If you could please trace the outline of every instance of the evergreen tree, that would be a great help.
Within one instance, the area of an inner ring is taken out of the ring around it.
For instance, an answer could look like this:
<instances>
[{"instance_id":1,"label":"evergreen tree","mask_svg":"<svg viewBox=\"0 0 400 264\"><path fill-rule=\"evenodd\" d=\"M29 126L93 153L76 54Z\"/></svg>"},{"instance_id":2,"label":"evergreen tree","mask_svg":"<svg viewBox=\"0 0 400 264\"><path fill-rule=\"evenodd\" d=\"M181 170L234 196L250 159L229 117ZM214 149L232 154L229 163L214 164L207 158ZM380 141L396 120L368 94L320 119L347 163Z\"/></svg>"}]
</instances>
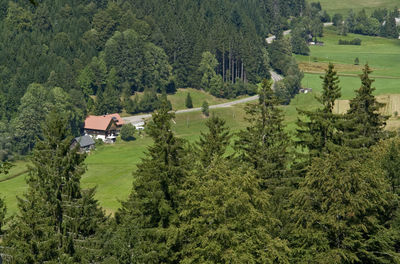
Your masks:
<instances>
[{"instance_id":1,"label":"evergreen tree","mask_svg":"<svg viewBox=\"0 0 400 264\"><path fill-rule=\"evenodd\" d=\"M185 106L188 108L193 108L192 97L191 99L190 93L188 93L185 101Z\"/></svg>"},{"instance_id":2,"label":"evergreen tree","mask_svg":"<svg viewBox=\"0 0 400 264\"><path fill-rule=\"evenodd\" d=\"M5 246L9 249L14 263L44 263L48 262L75 263L93 262L100 256L95 235L99 233L99 227L104 220L104 216L97 203L94 199L94 189L80 190L80 179L85 170L83 163L85 156L70 148L72 138L66 128L68 124L57 114L53 111L48 118L43 128L43 139L37 142L31 161L32 165L29 169L29 177L27 178L28 190L24 197L18 199L19 213L11 223L10 228L4 239Z\"/></svg>"},{"instance_id":3,"label":"evergreen tree","mask_svg":"<svg viewBox=\"0 0 400 264\"><path fill-rule=\"evenodd\" d=\"M273 225L274 220L269 214L269 195L259 189L259 180L255 175L254 171L248 167L236 168L229 162L220 157L215 156L205 171L192 174L188 179L183 192L180 232L184 235L182 241L183 245L180 255L180 263L289 263L287 257L288 249L284 241L272 237L268 231Z\"/></svg>"},{"instance_id":4,"label":"evergreen tree","mask_svg":"<svg viewBox=\"0 0 400 264\"><path fill-rule=\"evenodd\" d=\"M383 172L376 165L371 157L363 158L343 149L338 150L314 159L300 188L295 191L291 200L294 207L292 215L296 222L292 239L293 263L400 263L399 254L395 252L394 243L395 237L391 236L386 225L385 210L396 198L389 191L389 186L385 180Z\"/></svg>"},{"instance_id":5,"label":"evergreen tree","mask_svg":"<svg viewBox=\"0 0 400 264\"><path fill-rule=\"evenodd\" d=\"M179 244L177 228L178 223L179 201L178 193L186 176L185 152L182 140L175 137L171 129L170 122L174 115L169 113L167 108L163 107L153 114L152 122L147 125L147 133L153 138L154 142L148 149L147 155L137 167L137 170L133 173L135 178L132 191L127 201L123 202L115 217L117 226L112 238L106 246L106 255L112 255L118 259L119 263L175 263L176 255L179 250Z\"/></svg>"},{"instance_id":6,"label":"evergreen tree","mask_svg":"<svg viewBox=\"0 0 400 264\"><path fill-rule=\"evenodd\" d=\"M297 122L298 129L297 130L297 136L299 139L296 143L303 148L308 150L307 159L306 163L309 163L312 157L321 155L326 149L330 143L337 143L336 127L336 123L339 117L339 116L332 113L335 101L341 96L338 77L333 64L330 63L324 77L320 77L323 79L323 91L321 95L318 99L322 106L322 109L318 109L313 111L298 110L299 114L303 116L303 118L299 118Z\"/></svg>"},{"instance_id":7,"label":"evergreen tree","mask_svg":"<svg viewBox=\"0 0 400 264\"><path fill-rule=\"evenodd\" d=\"M0 197L0 237L3 233L3 231L2 229L6 223L6 218L7 208L4 199Z\"/></svg>"},{"instance_id":8,"label":"evergreen tree","mask_svg":"<svg viewBox=\"0 0 400 264\"><path fill-rule=\"evenodd\" d=\"M208 117L209 115L209 105L207 101L204 101L202 105L202 110L201 108L203 115L204 115Z\"/></svg>"},{"instance_id":9,"label":"evergreen tree","mask_svg":"<svg viewBox=\"0 0 400 264\"><path fill-rule=\"evenodd\" d=\"M224 120L216 116L212 115L212 117L206 121L206 125L209 130L208 133L201 132L200 139L197 144L199 148L199 158L201 161L203 166L207 167L215 157L222 157L230 143L231 136L229 130L226 126Z\"/></svg>"},{"instance_id":10,"label":"evergreen tree","mask_svg":"<svg viewBox=\"0 0 400 264\"><path fill-rule=\"evenodd\" d=\"M289 142L289 138L284 130L283 119L283 112L278 108L279 102L271 88L271 81L264 80L259 91L259 100L257 104L248 105L245 109L247 116L247 120L251 125L244 130L240 131L238 135L239 139L235 144L235 148L238 153L238 160L243 161L248 163L256 170L263 188L273 188L273 186L279 185L278 182L284 177L286 169Z\"/></svg>"},{"instance_id":11,"label":"evergreen tree","mask_svg":"<svg viewBox=\"0 0 400 264\"><path fill-rule=\"evenodd\" d=\"M385 105L378 102L372 93L376 90L372 85L375 80L368 78L371 71L368 64L366 64L362 74L360 75L361 81L361 87L356 92L356 97L350 100L350 108L347 113L345 122L342 123L342 129L344 132L343 139L345 144L350 147L354 148L369 147L377 142L385 136L383 129L386 124L387 116L383 116L377 111Z\"/></svg>"}]
</instances>

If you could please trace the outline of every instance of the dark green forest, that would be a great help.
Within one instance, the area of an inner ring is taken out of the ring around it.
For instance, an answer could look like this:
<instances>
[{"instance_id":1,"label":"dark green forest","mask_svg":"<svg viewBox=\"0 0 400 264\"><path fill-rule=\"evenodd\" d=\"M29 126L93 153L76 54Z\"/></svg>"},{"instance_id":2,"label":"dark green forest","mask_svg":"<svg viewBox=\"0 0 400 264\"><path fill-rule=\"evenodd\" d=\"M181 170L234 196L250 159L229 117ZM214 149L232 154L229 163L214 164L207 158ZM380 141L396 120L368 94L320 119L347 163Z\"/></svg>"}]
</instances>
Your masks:
<instances>
[{"instance_id":1,"label":"dark green forest","mask_svg":"<svg viewBox=\"0 0 400 264\"><path fill-rule=\"evenodd\" d=\"M161 94L172 93L178 88L190 87L205 90L216 96L230 98L243 94L254 94L256 89L254 85L268 77L271 66L288 77L283 94L288 99L299 90L302 76L291 54L290 43L276 41L273 47L266 47L265 38L268 34L278 34L289 27L288 21L290 17L299 16L311 8L303 0L279 1L273 0L237 1L229 0L207 1L187 1L183 0L165 1L89 1L41 0L35 5L27 1L16 1L0 0L0 7L0 135L0 159L4 160L29 153L34 145L34 138L40 129L39 122L53 108L63 108L75 136L79 134L83 119L88 113L99 114L119 112L124 108L128 113L149 112L159 107L162 100ZM137 92L145 92L146 96L141 100L129 98ZM282 55L284 60L277 59Z\"/></svg>"}]
</instances>

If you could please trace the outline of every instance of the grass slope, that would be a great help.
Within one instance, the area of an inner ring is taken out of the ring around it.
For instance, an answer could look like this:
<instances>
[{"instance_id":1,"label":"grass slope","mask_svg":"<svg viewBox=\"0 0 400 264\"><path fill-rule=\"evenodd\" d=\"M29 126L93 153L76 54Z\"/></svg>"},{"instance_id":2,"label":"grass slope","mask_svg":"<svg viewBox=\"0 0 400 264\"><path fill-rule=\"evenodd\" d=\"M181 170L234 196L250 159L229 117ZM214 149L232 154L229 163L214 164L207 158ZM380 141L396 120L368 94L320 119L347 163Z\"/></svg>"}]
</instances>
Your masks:
<instances>
[{"instance_id":1,"label":"grass slope","mask_svg":"<svg viewBox=\"0 0 400 264\"><path fill-rule=\"evenodd\" d=\"M400 4L398 0L355 0L351 1L347 0L317 0L321 3L322 9L326 11L331 14L338 13L347 14L350 9L353 9L354 11L358 11L365 8L367 12L371 12L375 9L380 8L389 8L400 7ZM318 1L312 0L308 0L309 3L314 2Z\"/></svg>"}]
</instances>

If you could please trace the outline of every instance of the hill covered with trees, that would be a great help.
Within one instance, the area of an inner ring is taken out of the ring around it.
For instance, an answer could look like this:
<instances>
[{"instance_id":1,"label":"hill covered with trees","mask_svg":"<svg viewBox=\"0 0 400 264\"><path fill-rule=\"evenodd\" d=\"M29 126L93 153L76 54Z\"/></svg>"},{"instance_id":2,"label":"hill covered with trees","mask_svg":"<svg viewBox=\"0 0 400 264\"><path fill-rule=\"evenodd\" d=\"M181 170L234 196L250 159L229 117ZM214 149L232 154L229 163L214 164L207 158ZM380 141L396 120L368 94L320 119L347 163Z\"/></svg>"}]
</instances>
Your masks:
<instances>
[{"instance_id":1,"label":"hill covered with trees","mask_svg":"<svg viewBox=\"0 0 400 264\"><path fill-rule=\"evenodd\" d=\"M0 99L1 139L0 146L2 159L10 158L10 153L24 154L30 151L35 136L26 131L38 131L43 114L57 106L54 87L61 87L57 91L59 98L65 97L65 105L61 109L68 109L72 126L76 126L88 112L100 114L120 111L125 108L131 113L153 110L163 99L154 93L170 93L181 87L201 88L219 97L234 97L238 95L255 92L254 84L269 76L270 61L273 51L267 49L264 39L269 33L277 34L288 27L288 17L301 15L308 7L303 0L283 1L262 0L246 1L221 0L215 1L187 1L183 0L167 1L154 0L150 1L38 1L38 5L32 5L28 2L17 2L1 0L0 5ZM137 102L129 97L138 91L148 93L145 102ZM38 118L27 124L27 112L33 113ZM289 59L286 63L296 69L296 64ZM14 135L19 144L9 144ZM283 48L277 47L276 52L283 53ZM75 134L79 134L79 129L75 129Z\"/></svg>"}]
</instances>

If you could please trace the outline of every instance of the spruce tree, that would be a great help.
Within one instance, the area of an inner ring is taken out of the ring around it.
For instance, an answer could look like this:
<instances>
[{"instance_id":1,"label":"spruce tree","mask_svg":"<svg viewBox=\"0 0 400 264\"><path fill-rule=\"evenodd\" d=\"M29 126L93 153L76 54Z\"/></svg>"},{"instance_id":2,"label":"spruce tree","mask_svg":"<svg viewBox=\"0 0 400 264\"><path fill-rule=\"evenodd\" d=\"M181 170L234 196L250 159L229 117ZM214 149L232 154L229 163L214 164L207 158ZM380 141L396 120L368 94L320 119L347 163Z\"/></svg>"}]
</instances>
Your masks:
<instances>
[{"instance_id":1,"label":"spruce tree","mask_svg":"<svg viewBox=\"0 0 400 264\"><path fill-rule=\"evenodd\" d=\"M206 170L192 173L184 186L182 194L184 198L182 204L180 232L184 235L182 241L183 246L180 255L180 263L289 263L287 258L288 250L286 243L278 238L273 238L268 231L273 228L275 220L270 215L269 194L259 189L260 180L256 176L255 172L247 167L240 167L234 166L235 162L230 162L221 157L215 157Z\"/></svg>"},{"instance_id":2,"label":"spruce tree","mask_svg":"<svg viewBox=\"0 0 400 264\"><path fill-rule=\"evenodd\" d=\"M341 130L343 130L344 134L343 136L344 144L352 148L357 149L363 147L369 147L373 145L381 139L385 137L384 128L387 118L389 117L381 115L378 111L385 105L378 102L373 94L375 88L371 86L374 80L369 78L369 74L372 72L368 64L366 64L360 77L361 81L361 87L356 92L356 96L350 102L350 108L345 116L346 120L342 124Z\"/></svg>"},{"instance_id":3,"label":"spruce tree","mask_svg":"<svg viewBox=\"0 0 400 264\"><path fill-rule=\"evenodd\" d=\"M299 118L297 122L298 129L297 130L297 135L298 139L297 144L307 151L305 160L307 164L310 162L311 158L320 155L327 150L329 143L338 143L336 132L336 123L340 117L332 113L335 102L341 96L338 77L333 64L330 63L324 77L320 77L323 79L322 94L317 98L323 107L314 111L298 110L298 111L302 118Z\"/></svg>"},{"instance_id":4,"label":"spruce tree","mask_svg":"<svg viewBox=\"0 0 400 264\"><path fill-rule=\"evenodd\" d=\"M238 160L246 162L257 171L258 176L262 179L263 188L270 188L269 184L278 185L276 181L281 178L285 174L287 162L288 148L290 140L287 134L284 130L282 110L278 109L279 102L271 88L271 81L264 80L259 91L259 103L247 105L245 109L247 115L246 119L251 124L246 129L239 132L238 135L239 139L235 143L235 148L238 154Z\"/></svg>"},{"instance_id":5,"label":"spruce tree","mask_svg":"<svg viewBox=\"0 0 400 264\"><path fill-rule=\"evenodd\" d=\"M116 214L116 230L106 247L106 254L115 256L120 263L173 263L176 259L176 254L179 248L179 243L176 225L178 224L179 197L178 193L186 175L185 151L183 141L175 137L172 131L170 122L174 115L168 112L168 108L164 107L153 114L152 121L147 127L147 133L153 138L154 142L148 149L147 155L137 167L137 171L133 172L134 180L132 191L127 201L122 203L122 207Z\"/></svg>"},{"instance_id":6,"label":"spruce tree","mask_svg":"<svg viewBox=\"0 0 400 264\"><path fill-rule=\"evenodd\" d=\"M385 210L395 198L389 191L389 186L385 180L383 171L379 169L371 158L361 158L345 148L341 148L336 151L314 159L300 188L294 193L291 199L293 206L292 216L296 223L291 241L291 247L293 251L292 263L400 263L399 254L395 252L393 243L396 238L389 235L385 217Z\"/></svg>"},{"instance_id":7,"label":"spruce tree","mask_svg":"<svg viewBox=\"0 0 400 264\"><path fill-rule=\"evenodd\" d=\"M208 133L201 132L200 139L197 144L199 148L199 158L203 166L207 167L215 157L221 157L225 153L226 149L230 143L231 135L228 129L225 124L225 120L213 115L211 118L206 121L206 125L209 130Z\"/></svg>"},{"instance_id":8,"label":"spruce tree","mask_svg":"<svg viewBox=\"0 0 400 264\"><path fill-rule=\"evenodd\" d=\"M70 145L72 138L66 128L67 124L59 114L52 112L47 119L43 128L43 139L38 139L31 160L32 166L29 167L29 175L27 179L28 190L24 197L18 199L19 213L11 223L10 228L4 239L4 243L13 259L13 263L82 263L95 261L99 252L97 245L96 235L99 231L99 226L104 220L104 216L97 203L94 199L94 189L80 190L80 179L85 170L84 163L85 155L78 153L77 149L71 149Z\"/></svg>"},{"instance_id":9,"label":"spruce tree","mask_svg":"<svg viewBox=\"0 0 400 264\"><path fill-rule=\"evenodd\" d=\"M188 108L193 108L193 104L192 99L190 95L190 93L188 93L185 101L185 106Z\"/></svg>"}]
</instances>

